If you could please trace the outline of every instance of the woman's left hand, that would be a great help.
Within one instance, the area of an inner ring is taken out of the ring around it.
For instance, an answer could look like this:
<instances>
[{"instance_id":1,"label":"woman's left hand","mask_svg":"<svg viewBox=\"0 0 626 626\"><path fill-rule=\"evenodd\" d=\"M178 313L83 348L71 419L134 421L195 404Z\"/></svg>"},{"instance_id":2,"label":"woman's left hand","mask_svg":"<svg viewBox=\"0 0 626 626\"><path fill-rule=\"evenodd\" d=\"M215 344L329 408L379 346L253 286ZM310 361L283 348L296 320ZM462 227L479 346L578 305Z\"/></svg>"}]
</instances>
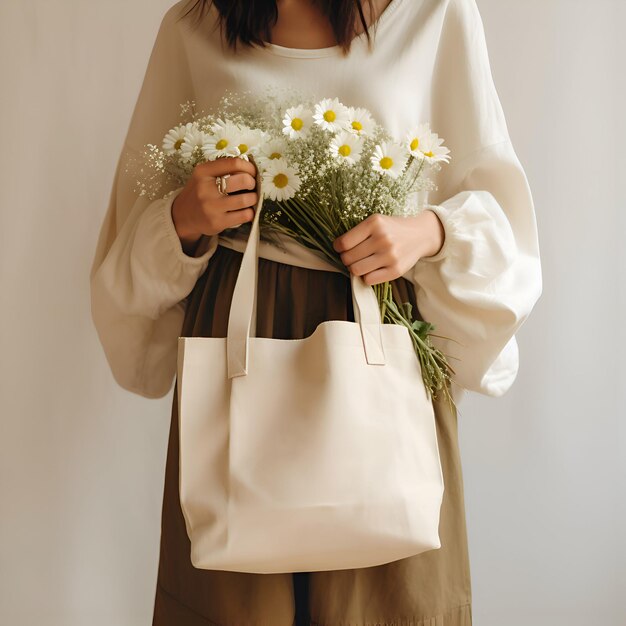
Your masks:
<instances>
[{"instance_id":1,"label":"woman's left hand","mask_svg":"<svg viewBox=\"0 0 626 626\"><path fill-rule=\"evenodd\" d=\"M405 274L420 258L435 255L443 246L445 235L443 225L434 211L426 209L414 216L389 216L381 214L373 214L345 233L334 240L333 247L340 255L342 261L349 269L352 274L362 276L365 283L371 285L393 280Z\"/></svg>"}]
</instances>

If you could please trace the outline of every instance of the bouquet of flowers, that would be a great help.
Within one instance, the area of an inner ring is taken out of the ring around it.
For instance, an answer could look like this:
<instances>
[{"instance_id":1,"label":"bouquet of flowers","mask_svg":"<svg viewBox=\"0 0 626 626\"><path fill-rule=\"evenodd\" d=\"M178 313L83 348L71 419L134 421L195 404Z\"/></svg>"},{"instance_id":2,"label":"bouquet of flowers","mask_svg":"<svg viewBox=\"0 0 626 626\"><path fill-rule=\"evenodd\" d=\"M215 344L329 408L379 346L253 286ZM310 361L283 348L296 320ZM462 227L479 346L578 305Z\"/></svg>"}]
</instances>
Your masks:
<instances>
[{"instance_id":1,"label":"bouquet of flowers","mask_svg":"<svg viewBox=\"0 0 626 626\"><path fill-rule=\"evenodd\" d=\"M278 94L269 91L260 97L258 93L226 91L213 112L197 112L194 101L181 104L181 122L166 133L160 146L148 143L142 155L143 163L148 166L148 175L143 167L135 190L152 198L162 197L164 188L184 186L198 163L225 157L237 156L254 162L263 177L263 212L260 218L261 237L278 244L272 234L278 232L293 238L303 245L318 251L344 274L351 275L333 246L334 240L374 213L386 215L415 215L421 208L415 198L421 193L436 188L427 174L450 160L449 151L425 122L407 130L402 140L397 140L364 108L347 107L336 98L326 98L316 101L292 91ZM379 301L382 322L404 325L408 330L421 365L424 383L429 397L437 397L440 390L453 406L450 388L452 369L446 357L430 340L435 325L413 318L411 302L396 302L390 281L372 285Z\"/></svg>"}]
</instances>

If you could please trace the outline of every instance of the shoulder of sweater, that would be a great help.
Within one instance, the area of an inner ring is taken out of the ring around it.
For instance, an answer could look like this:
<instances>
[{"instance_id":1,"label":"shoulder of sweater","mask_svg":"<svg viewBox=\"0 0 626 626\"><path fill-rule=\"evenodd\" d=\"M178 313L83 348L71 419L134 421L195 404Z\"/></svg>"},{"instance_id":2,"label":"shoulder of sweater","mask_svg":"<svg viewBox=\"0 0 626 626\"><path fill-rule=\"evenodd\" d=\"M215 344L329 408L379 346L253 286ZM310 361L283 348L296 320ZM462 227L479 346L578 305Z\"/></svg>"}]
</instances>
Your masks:
<instances>
[{"instance_id":1,"label":"shoulder of sweater","mask_svg":"<svg viewBox=\"0 0 626 626\"><path fill-rule=\"evenodd\" d=\"M164 15L163 19L169 19L174 21L185 14L188 9L191 13L192 6L196 6L190 4L190 0L180 0L176 2L167 9Z\"/></svg>"},{"instance_id":2,"label":"shoulder of sweater","mask_svg":"<svg viewBox=\"0 0 626 626\"><path fill-rule=\"evenodd\" d=\"M180 0L168 8L162 16L161 24L161 28L170 28L175 27L184 22L187 23L191 23L195 15L195 4L193 4L188 0Z\"/></svg>"}]
</instances>

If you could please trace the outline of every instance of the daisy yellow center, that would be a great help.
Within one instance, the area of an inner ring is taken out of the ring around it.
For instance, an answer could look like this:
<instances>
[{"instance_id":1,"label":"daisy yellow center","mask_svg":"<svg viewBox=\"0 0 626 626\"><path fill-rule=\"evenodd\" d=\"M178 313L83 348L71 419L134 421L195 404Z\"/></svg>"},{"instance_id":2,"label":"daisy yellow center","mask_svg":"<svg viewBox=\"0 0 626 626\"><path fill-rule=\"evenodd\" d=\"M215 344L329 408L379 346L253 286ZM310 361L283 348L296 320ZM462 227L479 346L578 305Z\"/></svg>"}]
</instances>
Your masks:
<instances>
[{"instance_id":1,"label":"daisy yellow center","mask_svg":"<svg viewBox=\"0 0 626 626\"><path fill-rule=\"evenodd\" d=\"M248 146L245 144L241 144L238 147L241 154L242 152L242 154L248 151Z\"/></svg>"},{"instance_id":2,"label":"daisy yellow center","mask_svg":"<svg viewBox=\"0 0 626 626\"><path fill-rule=\"evenodd\" d=\"M325 121L330 122L334 122L336 118L336 114L333 110L329 110L325 112L323 116Z\"/></svg>"},{"instance_id":3,"label":"daisy yellow center","mask_svg":"<svg viewBox=\"0 0 626 626\"><path fill-rule=\"evenodd\" d=\"M184 139L182 138L180 139L179 139L175 142L174 147L176 150L180 150L181 147L184 142Z\"/></svg>"},{"instance_id":4,"label":"daisy yellow center","mask_svg":"<svg viewBox=\"0 0 626 626\"><path fill-rule=\"evenodd\" d=\"M283 188L287 186L288 182L288 176L283 173L278 173L280 174L275 175L273 179L273 181L274 185L278 188Z\"/></svg>"},{"instance_id":5,"label":"daisy yellow center","mask_svg":"<svg viewBox=\"0 0 626 626\"><path fill-rule=\"evenodd\" d=\"M291 121L291 126L293 129L298 131L302 129L303 125L303 120L300 118L293 118Z\"/></svg>"},{"instance_id":6,"label":"daisy yellow center","mask_svg":"<svg viewBox=\"0 0 626 626\"><path fill-rule=\"evenodd\" d=\"M419 140L418 138L414 138L411 142L410 144L410 148L411 150L415 150L418 148L419 144Z\"/></svg>"},{"instance_id":7,"label":"daisy yellow center","mask_svg":"<svg viewBox=\"0 0 626 626\"><path fill-rule=\"evenodd\" d=\"M268 157L271 159L277 159L281 158L282 154L278 152L274 152Z\"/></svg>"},{"instance_id":8,"label":"daisy yellow center","mask_svg":"<svg viewBox=\"0 0 626 626\"><path fill-rule=\"evenodd\" d=\"M362 123L356 120L354 121L353 121L351 125L354 130L361 131L363 128Z\"/></svg>"},{"instance_id":9,"label":"daisy yellow center","mask_svg":"<svg viewBox=\"0 0 626 626\"><path fill-rule=\"evenodd\" d=\"M228 144L228 141L225 139L220 139L216 144L216 149L220 150L225 148Z\"/></svg>"},{"instance_id":10,"label":"daisy yellow center","mask_svg":"<svg viewBox=\"0 0 626 626\"><path fill-rule=\"evenodd\" d=\"M424 155L428 157L433 157L434 155L432 151L427 151L429 152L425 152Z\"/></svg>"},{"instance_id":11,"label":"daisy yellow center","mask_svg":"<svg viewBox=\"0 0 626 626\"><path fill-rule=\"evenodd\" d=\"M393 160L391 157L385 156L379 162L382 169L390 169L393 165Z\"/></svg>"},{"instance_id":12,"label":"daisy yellow center","mask_svg":"<svg viewBox=\"0 0 626 626\"><path fill-rule=\"evenodd\" d=\"M338 152L341 156L345 157L349 156L351 152L351 148L349 145L345 144L343 145L342 145L338 148Z\"/></svg>"}]
</instances>

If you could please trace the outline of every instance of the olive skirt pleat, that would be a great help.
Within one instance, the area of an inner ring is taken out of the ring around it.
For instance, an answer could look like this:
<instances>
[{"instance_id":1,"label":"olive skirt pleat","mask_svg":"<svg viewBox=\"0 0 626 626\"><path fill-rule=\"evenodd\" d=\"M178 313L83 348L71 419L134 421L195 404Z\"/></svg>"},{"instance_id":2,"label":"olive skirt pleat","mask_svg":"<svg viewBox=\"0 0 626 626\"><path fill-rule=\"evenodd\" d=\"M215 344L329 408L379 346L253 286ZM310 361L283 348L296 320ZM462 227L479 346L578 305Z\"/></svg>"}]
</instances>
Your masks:
<instances>
[{"instance_id":1,"label":"olive skirt pleat","mask_svg":"<svg viewBox=\"0 0 626 626\"><path fill-rule=\"evenodd\" d=\"M197 569L190 562L190 545L179 501L179 451L176 387L173 396L163 496L159 561L153 616L153 626L423 626L471 626L471 588L461 461L458 443L457 414L441 399L434 402L437 433L445 487L439 526L441 548L378 566L348 570L267 574ZM337 272L314 270L259 258L258 272L256 336L286 339L300 339L311 335L318 325L327 320L355 320L349 278ZM243 253L219 245L187 300L181 336L225 337L232 295ZM422 319L417 308L413 286L407 279L399 278L392 282L395 295L412 304L417 318Z\"/></svg>"}]
</instances>

